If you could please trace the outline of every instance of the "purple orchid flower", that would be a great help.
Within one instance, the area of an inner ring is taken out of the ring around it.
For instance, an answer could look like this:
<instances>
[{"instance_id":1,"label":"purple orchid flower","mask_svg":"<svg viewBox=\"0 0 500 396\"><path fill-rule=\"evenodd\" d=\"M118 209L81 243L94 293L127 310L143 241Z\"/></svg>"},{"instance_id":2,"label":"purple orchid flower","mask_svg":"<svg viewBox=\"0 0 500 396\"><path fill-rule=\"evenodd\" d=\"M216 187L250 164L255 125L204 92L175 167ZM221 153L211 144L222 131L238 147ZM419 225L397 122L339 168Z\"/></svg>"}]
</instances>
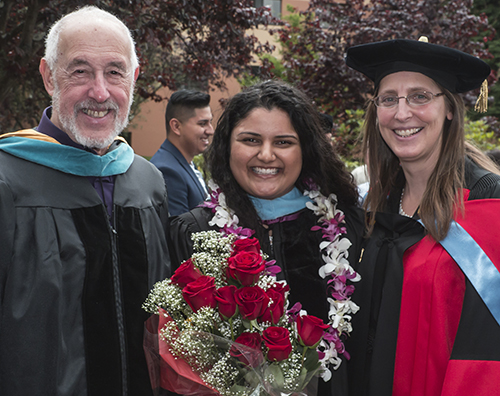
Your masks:
<instances>
[{"instance_id":1,"label":"purple orchid flower","mask_svg":"<svg viewBox=\"0 0 500 396\"><path fill-rule=\"evenodd\" d=\"M296 302L291 309L287 310L287 315L289 319L289 322L292 323L296 322L297 318L299 315L302 308L302 304L300 302Z\"/></svg>"},{"instance_id":2,"label":"purple orchid flower","mask_svg":"<svg viewBox=\"0 0 500 396\"><path fill-rule=\"evenodd\" d=\"M255 232L254 230L248 228L238 227L234 228L233 226L227 226L227 225L222 228L222 232L226 235L234 234L239 238L237 239L242 239L251 237Z\"/></svg>"},{"instance_id":3,"label":"purple orchid flower","mask_svg":"<svg viewBox=\"0 0 500 396\"><path fill-rule=\"evenodd\" d=\"M308 179L304 179L304 183L308 189L310 191L314 190L318 190L318 186L317 185L311 178L306 178Z\"/></svg>"},{"instance_id":4,"label":"purple orchid flower","mask_svg":"<svg viewBox=\"0 0 500 396\"><path fill-rule=\"evenodd\" d=\"M347 279L351 279L355 277L353 274L344 270L341 274L333 274L331 279L328 280L329 289L332 297L336 299L341 301L346 300L351 296L355 289L354 285L346 285Z\"/></svg>"},{"instance_id":5,"label":"purple orchid flower","mask_svg":"<svg viewBox=\"0 0 500 396\"><path fill-rule=\"evenodd\" d=\"M201 207L206 207L212 209L212 212L216 213L216 208L219 204L219 196L221 192L220 189L216 189L211 191L209 197L210 199L203 202L198 206Z\"/></svg>"},{"instance_id":6,"label":"purple orchid flower","mask_svg":"<svg viewBox=\"0 0 500 396\"><path fill-rule=\"evenodd\" d=\"M324 336L324 340L331 344L333 343L338 354L343 354L348 360L350 359L350 355L348 353L345 349L345 345L344 344L340 338L337 331L331 327L325 332Z\"/></svg>"},{"instance_id":7,"label":"purple orchid flower","mask_svg":"<svg viewBox=\"0 0 500 396\"><path fill-rule=\"evenodd\" d=\"M279 273L281 272L281 268L277 265L275 265L276 261L276 260L265 261L265 268L264 272L266 275L275 276Z\"/></svg>"},{"instance_id":8,"label":"purple orchid flower","mask_svg":"<svg viewBox=\"0 0 500 396\"><path fill-rule=\"evenodd\" d=\"M310 229L314 231L318 230L322 230L323 238L331 242L335 240L338 235L343 234L347 231L345 226L339 226L343 222L346 216L340 213L338 213L331 219L323 221L323 226L314 226Z\"/></svg>"}]
</instances>

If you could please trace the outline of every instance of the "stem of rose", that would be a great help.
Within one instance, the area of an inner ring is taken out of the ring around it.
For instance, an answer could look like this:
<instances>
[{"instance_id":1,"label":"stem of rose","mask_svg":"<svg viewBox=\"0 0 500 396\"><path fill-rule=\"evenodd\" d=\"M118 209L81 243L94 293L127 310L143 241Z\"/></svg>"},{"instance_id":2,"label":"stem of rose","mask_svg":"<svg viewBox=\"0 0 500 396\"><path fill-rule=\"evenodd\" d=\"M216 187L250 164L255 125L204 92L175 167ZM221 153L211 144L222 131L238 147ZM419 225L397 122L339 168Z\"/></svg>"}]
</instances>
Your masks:
<instances>
[{"instance_id":1,"label":"stem of rose","mask_svg":"<svg viewBox=\"0 0 500 396\"><path fill-rule=\"evenodd\" d=\"M304 365L305 355L307 351L308 348L309 350L309 347L305 346L302 354L301 365L301 370Z\"/></svg>"},{"instance_id":2,"label":"stem of rose","mask_svg":"<svg viewBox=\"0 0 500 396\"><path fill-rule=\"evenodd\" d=\"M233 342L235 340L234 335L233 320L232 318L228 318L230 319L228 320L230 325L231 333L231 338Z\"/></svg>"}]
</instances>

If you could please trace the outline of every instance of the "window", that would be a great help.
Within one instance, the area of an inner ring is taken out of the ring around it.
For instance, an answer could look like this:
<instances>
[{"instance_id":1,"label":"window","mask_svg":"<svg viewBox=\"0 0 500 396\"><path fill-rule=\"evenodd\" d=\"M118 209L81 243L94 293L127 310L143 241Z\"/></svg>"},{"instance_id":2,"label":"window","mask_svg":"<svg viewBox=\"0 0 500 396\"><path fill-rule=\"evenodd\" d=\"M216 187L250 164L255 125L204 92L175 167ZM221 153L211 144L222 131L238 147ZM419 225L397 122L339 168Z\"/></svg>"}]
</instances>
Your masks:
<instances>
[{"instance_id":1,"label":"window","mask_svg":"<svg viewBox=\"0 0 500 396\"><path fill-rule=\"evenodd\" d=\"M271 8L271 12L274 17L280 18L281 16L281 5L282 1L280 0L255 0L254 3L256 8L264 6L267 6Z\"/></svg>"}]
</instances>

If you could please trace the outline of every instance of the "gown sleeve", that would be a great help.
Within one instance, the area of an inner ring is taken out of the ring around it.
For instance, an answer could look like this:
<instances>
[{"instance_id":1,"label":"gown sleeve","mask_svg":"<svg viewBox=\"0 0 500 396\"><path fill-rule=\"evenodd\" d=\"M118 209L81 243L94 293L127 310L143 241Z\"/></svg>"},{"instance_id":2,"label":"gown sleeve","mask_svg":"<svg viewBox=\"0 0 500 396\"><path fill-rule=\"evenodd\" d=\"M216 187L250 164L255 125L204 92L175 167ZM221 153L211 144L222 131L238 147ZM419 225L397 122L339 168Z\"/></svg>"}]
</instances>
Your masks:
<instances>
[{"instance_id":1,"label":"gown sleeve","mask_svg":"<svg viewBox=\"0 0 500 396\"><path fill-rule=\"evenodd\" d=\"M500 198L500 175L488 171L478 166L469 159L467 157L465 162L466 166L465 176L467 189L471 192L466 200L486 199L495 198Z\"/></svg>"},{"instance_id":2,"label":"gown sleeve","mask_svg":"<svg viewBox=\"0 0 500 396\"><path fill-rule=\"evenodd\" d=\"M484 199L495 198L497 199L500 198L500 176L492 173L489 173L481 178L475 185L471 190L469 195L468 200Z\"/></svg>"},{"instance_id":3,"label":"gown sleeve","mask_svg":"<svg viewBox=\"0 0 500 396\"><path fill-rule=\"evenodd\" d=\"M197 208L178 216L174 216L170 218L169 248L171 257L172 273L178 268L181 263L191 257L193 250L193 243L191 239L191 235L196 232L207 231L212 229L216 229L216 227L211 227L208 223L213 215L210 209L206 208Z\"/></svg>"}]
</instances>

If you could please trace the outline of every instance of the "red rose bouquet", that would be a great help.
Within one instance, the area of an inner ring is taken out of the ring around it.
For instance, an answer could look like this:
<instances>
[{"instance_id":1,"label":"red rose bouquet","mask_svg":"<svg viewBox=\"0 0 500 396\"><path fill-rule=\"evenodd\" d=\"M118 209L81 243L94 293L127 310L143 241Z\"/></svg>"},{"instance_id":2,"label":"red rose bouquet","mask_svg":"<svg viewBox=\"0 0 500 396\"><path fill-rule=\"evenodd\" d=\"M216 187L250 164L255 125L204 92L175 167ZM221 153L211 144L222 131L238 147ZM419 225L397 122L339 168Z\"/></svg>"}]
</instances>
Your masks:
<instances>
[{"instance_id":1,"label":"red rose bouquet","mask_svg":"<svg viewBox=\"0 0 500 396\"><path fill-rule=\"evenodd\" d=\"M300 310L300 303L287 311L289 286L284 282L275 280L276 269L272 262L267 262L257 239L251 238L239 239L234 235L224 235L215 231L193 233L194 253L191 258L181 264L172 277L156 284L142 307L153 315L146 324L145 347L153 388L157 390L162 388L184 395L278 395L295 393L306 394L312 378L326 367L322 362L327 354L322 347L325 340L338 339L340 331L332 335L332 328L321 320Z\"/></svg>"}]
</instances>

